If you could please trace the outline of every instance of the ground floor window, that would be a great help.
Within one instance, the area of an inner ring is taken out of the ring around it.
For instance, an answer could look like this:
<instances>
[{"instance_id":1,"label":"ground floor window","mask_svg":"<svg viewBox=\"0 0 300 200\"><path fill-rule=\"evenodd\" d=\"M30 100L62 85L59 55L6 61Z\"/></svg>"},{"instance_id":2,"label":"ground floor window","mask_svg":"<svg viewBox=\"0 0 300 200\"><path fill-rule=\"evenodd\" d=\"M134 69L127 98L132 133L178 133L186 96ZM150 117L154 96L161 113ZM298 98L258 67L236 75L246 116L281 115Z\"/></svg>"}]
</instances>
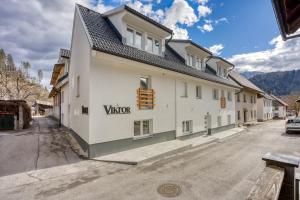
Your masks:
<instances>
[{"instance_id":1,"label":"ground floor window","mask_svg":"<svg viewBox=\"0 0 300 200\"><path fill-rule=\"evenodd\" d=\"M219 117L218 115L217 120L218 127L222 126L222 121L221 123L222 119L220 115Z\"/></svg>"},{"instance_id":2,"label":"ground floor window","mask_svg":"<svg viewBox=\"0 0 300 200\"><path fill-rule=\"evenodd\" d=\"M231 123L231 115L228 115L227 118L228 125L232 124Z\"/></svg>"},{"instance_id":3,"label":"ground floor window","mask_svg":"<svg viewBox=\"0 0 300 200\"><path fill-rule=\"evenodd\" d=\"M189 121L183 121L182 124L182 132L185 133L192 133L192 120L187 120Z\"/></svg>"},{"instance_id":4,"label":"ground floor window","mask_svg":"<svg viewBox=\"0 0 300 200\"><path fill-rule=\"evenodd\" d=\"M140 121L134 121L134 136L139 136L148 135L152 133L152 120L142 120Z\"/></svg>"}]
</instances>

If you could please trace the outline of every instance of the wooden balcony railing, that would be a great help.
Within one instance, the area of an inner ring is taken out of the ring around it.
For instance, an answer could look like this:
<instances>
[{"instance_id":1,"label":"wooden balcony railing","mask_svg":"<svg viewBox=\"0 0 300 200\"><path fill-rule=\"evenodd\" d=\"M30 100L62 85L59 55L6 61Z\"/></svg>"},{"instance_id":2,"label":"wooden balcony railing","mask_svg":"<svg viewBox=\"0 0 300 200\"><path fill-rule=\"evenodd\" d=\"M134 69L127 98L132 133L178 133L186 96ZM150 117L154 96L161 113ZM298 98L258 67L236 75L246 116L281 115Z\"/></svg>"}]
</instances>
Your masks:
<instances>
[{"instance_id":1,"label":"wooden balcony railing","mask_svg":"<svg viewBox=\"0 0 300 200\"><path fill-rule=\"evenodd\" d=\"M155 105L155 91L152 89L145 90L140 88L137 91L137 105L139 109L153 109Z\"/></svg>"}]
</instances>

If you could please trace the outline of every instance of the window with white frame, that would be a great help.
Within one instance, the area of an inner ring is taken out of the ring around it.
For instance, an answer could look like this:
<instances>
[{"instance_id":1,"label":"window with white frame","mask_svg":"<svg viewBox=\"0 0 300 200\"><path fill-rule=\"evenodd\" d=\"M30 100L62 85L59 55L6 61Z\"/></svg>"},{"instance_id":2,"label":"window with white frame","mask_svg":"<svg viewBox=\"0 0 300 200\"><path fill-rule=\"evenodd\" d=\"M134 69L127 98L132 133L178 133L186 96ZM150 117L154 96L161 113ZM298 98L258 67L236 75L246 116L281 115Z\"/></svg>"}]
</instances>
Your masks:
<instances>
[{"instance_id":1,"label":"window with white frame","mask_svg":"<svg viewBox=\"0 0 300 200\"><path fill-rule=\"evenodd\" d=\"M182 124L182 132L185 133L192 133L192 127L193 129L192 125L193 127L192 122L192 120L187 120L189 121L183 121Z\"/></svg>"},{"instance_id":2,"label":"window with white frame","mask_svg":"<svg viewBox=\"0 0 300 200\"><path fill-rule=\"evenodd\" d=\"M202 87L199 85L197 85L196 88L196 97L197 99L201 99L202 97Z\"/></svg>"},{"instance_id":3,"label":"window with white frame","mask_svg":"<svg viewBox=\"0 0 300 200\"><path fill-rule=\"evenodd\" d=\"M146 90L151 89L151 81L150 77L144 76L142 77L140 77L140 89Z\"/></svg>"},{"instance_id":4,"label":"window with white frame","mask_svg":"<svg viewBox=\"0 0 300 200\"><path fill-rule=\"evenodd\" d=\"M213 89L213 98L214 100L218 100L219 98L219 90L217 89Z\"/></svg>"},{"instance_id":5,"label":"window with white frame","mask_svg":"<svg viewBox=\"0 0 300 200\"><path fill-rule=\"evenodd\" d=\"M221 127L222 125L222 120L221 116L218 116L217 119L217 123L218 127Z\"/></svg>"},{"instance_id":6,"label":"window with white frame","mask_svg":"<svg viewBox=\"0 0 300 200\"><path fill-rule=\"evenodd\" d=\"M228 91L227 93L227 97L228 101L232 101L232 92Z\"/></svg>"},{"instance_id":7,"label":"window with white frame","mask_svg":"<svg viewBox=\"0 0 300 200\"><path fill-rule=\"evenodd\" d=\"M147 37L147 45L146 49L147 51L155 54L158 55L160 54L160 41L151 37Z\"/></svg>"},{"instance_id":8,"label":"window with white frame","mask_svg":"<svg viewBox=\"0 0 300 200\"><path fill-rule=\"evenodd\" d=\"M182 89L182 93L181 97L188 97L188 87L186 82L183 82L182 85L183 86Z\"/></svg>"},{"instance_id":9,"label":"window with white frame","mask_svg":"<svg viewBox=\"0 0 300 200\"><path fill-rule=\"evenodd\" d=\"M152 120L141 120L139 121L134 121L134 136L136 137L148 135L152 134L153 130L152 125Z\"/></svg>"},{"instance_id":10,"label":"window with white frame","mask_svg":"<svg viewBox=\"0 0 300 200\"><path fill-rule=\"evenodd\" d=\"M225 97L224 92L224 90L221 90L221 97Z\"/></svg>"},{"instance_id":11,"label":"window with white frame","mask_svg":"<svg viewBox=\"0 0 300 200\"><path fill-rule=\"evenodd\" d=\"M201 60L202 59L198 58L196 60L196 68L201 69Z\"/></svg>"},{"instance_id":12,"label":"window with white frame","mask_svg":"<svg viewBox=\"0 0 300 200\"><path fill-rule=\"evenodd\" d=\"M61 94L61 103L64 103L64 91L62 91Z\"/></svg>"},{"instance_id":13,"label":"window with white frame","mask_svg":"<svg viewBox=\"0 0 300 200\"><path fill-rule=\"evenodd\" d=\"M229 126L231 123L231 115L227 115L227 122Z\"/></svg>"},{"instance_id":14,"label":"window with white frame","mask_svg":"<svg viewBox=\"0 0 300 200\"><path fill-rule=\"evenodd\" d=\"M226 79L228 76L227 72L228 73L227 71L228 70L224 68L223 71L223 75Z\"/></svg>"},{"instance_id":15,"label":"window with white frame","mask_svg":"<svg viewBox=\"0 0 300 200\"><path fill-rule=\"evenodd\" d=\"M219 66L217 66L217 75L220 76L221 72L221 67Z\"/></svg>"},{"instance_id":16,"label":"window with white frame","mask_svg":"<svg viewBox=\"0 0 300 200\"><path fill-rule=\"evenodd\" d=\"M127 45L141 49L142 49L142 33L135 30L131 28L127 28L127 30L126 41Z\"/></svg>"},{"instance_id":17,"label":"window with white frame","mask_svg":"<svg viewBox=\"0 0 300 200\"><path fill-rule=\"evenodd\" d=\"M77 81L76 85L77 83L76 92L76 97L79 97L80 95L80 76L77 76Z\"/></svg>"}]
</instances>

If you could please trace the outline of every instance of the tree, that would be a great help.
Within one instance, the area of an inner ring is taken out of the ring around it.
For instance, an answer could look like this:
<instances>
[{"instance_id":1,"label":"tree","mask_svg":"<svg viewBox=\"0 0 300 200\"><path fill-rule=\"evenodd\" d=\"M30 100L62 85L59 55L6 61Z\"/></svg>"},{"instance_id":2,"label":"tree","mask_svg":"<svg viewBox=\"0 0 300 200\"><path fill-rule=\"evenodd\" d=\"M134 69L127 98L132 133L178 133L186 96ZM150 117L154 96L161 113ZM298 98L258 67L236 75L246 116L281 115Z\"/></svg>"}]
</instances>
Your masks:
<instances>
[{"instance_id":1,"label":"tree","mask_svg":"<svg viewBox=\"0 0 300 200\"><path fill-rule=\"evenodd\" d=\"M40 68L38 71L38 81L40 85L43 78L43 72Z\"/></svg>"},{"instance_id":2,"label":"tree","mask_svg":"<svg viewBox=\"0 0 300 200\"><path fill-rule=\"evenodd\" d=\"M16 69L16 68L13 58L11 54L8 54L7 57L7 62L6 67L8 71L15 71Z\"/></svg>"},{"instance_id":3,"label":"tree","mask_svg":"<svg viewBox=\"0 0 300 200\"><path fill-rule=\"evenodd\" d=\"M283 100L288 104L288 108L289 110L293 110L297 113L296 114L297 117L300 111L300 103L297 103L296 101L300 96L300 91L297 92L294 92L291 94L283 97Z\"/></svg>"},{"instance_id":4,"label":"tree","mask_svg":"<svg viewBox=\"0 0 300 200\"><path fill-rule=\"evenodd\" d=\"M6 55L3 49L0 49L0 71L5 70L6 66Z\"/></svg>"},{"instance_id":5,"label":"tree","mask_svg":"<svg viewBox=\"0 0 300 200\"><path fill-rule=\"evenodd\" d=\"M29 77L29 69L31 68L31 64L29 62L23 61L21 63L22 67L24 70L25 75L28 77Z\"/></svg>"}]
</instances>

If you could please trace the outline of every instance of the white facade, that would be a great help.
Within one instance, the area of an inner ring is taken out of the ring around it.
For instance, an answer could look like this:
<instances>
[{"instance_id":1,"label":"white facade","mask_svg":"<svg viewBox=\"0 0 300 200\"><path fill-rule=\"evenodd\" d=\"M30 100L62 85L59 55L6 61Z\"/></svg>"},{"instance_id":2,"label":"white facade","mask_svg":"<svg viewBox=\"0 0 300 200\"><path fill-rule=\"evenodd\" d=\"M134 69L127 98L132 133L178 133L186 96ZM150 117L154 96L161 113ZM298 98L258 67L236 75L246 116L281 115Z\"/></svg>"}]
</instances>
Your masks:
<instances>
[{"instance_id":1,"label":"white facade","mask_svg":"<svg viewBox=\"0 0 300 200\"><path fill-rule=\"evenodd\" d=\"M72 38L69 78L69 91L63 94L69 97L70 106L63 106L64 113L66 112L70 113L69 118L66 122L69 126L85 143L94 147L96 145L105 145L111 142L122 141L135 141L146 138L150 138L162 133L174 133L175 137L179 137L196 133L207 133L208 128L214 130L233 127L235 124L235 107L234 94L239 88L201 79L142 63L93 50L91 50L91 42L77 7L75 14ZM140 109L137 105L137 92L141 85L141 79L147 79L149 87L155 91L154 109ZM110 106L130 109L130 112L125 114L108 114L106 108ZM113 18L112 23L122 24L124 21L117 18ZM220 99L223 94L222 99L227 103L222 109ZM205 117L209 114L210 122L205 122ZM161 51L164 52L164 42L161 42ZM128 18L131 23L131 27L135 25L132 20ZM214 100L214 90L218 97ZM146 130L149 134L142 134ZM147 32L142 32L147 36ZM161 33L161 37L166 36ZM228 66L224 65L225 70Z\"/></svg>"},{"instance_id":2,"label":"white facade","mask_svg":"<svg viewBox=\"0 0 300 200\"><path fill-rule=\"evenodd\" d=\"M257 117L258 121L265 121L273 119L273 105L272 101L274 101L270 98L269 98L262 97L257 99Z\"/></svg>"},{"instance_id":3,"label":"white facade","mask_svg":"<svg viewBox=\"0 0 300 200\"><path fill-rule=\"evenodd\" d=\"M235 95L236 101L236 122L239 124L241 124L249 122L256 122L257 120L258 115L257 110L257 93L244 90L245 91L240 92Z\"/></svg>"},{"instance_id":4,"label":"white facade","mask_svg":"<svg viewBox=\"0 0 300 200\"><path fill-rule=\"evenodd\" d=\"M286 110L286 106L274 106L274 111L273 109L274 114L274 118L278 118L285 119L287 115Z\"/></svg>"}]
</instances>

